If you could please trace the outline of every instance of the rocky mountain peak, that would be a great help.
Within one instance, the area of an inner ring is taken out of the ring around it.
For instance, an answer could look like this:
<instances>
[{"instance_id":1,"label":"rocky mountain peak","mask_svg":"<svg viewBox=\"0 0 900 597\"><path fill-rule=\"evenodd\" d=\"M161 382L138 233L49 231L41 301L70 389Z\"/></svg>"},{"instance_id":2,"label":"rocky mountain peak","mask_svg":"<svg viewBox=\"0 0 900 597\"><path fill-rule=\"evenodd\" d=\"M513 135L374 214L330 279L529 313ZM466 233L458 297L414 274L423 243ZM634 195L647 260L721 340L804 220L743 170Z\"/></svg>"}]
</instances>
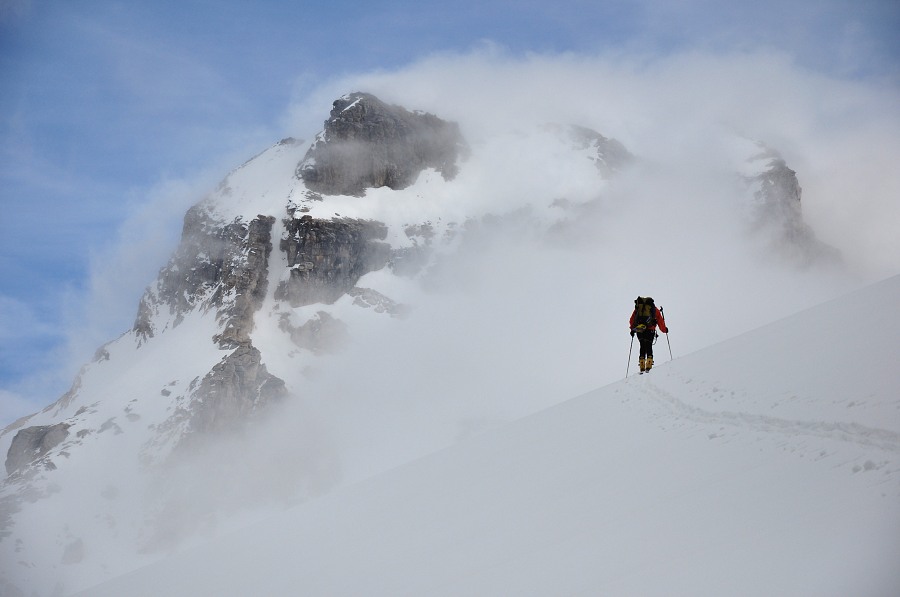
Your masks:
<instances>
[{"instance_id":1,"label":"rocky mountain peak","mask_svg":"<svg viewBox=\"0 0 900 597\"><path fill-rule=\"evenodd\" d=\"M334 100L330 116L325 122L324 128L295 172L311 190L327 195L362 195L367 188L387 187L397 190L405 188L414 182L419 173L426 168L432 168L441 173L445 179L452 179L458 171L457 160L467 151L457 123L445 121L430 113L409 111L399 106L386 104L372 94L356 92Z\"/></svg>"},{"instance_id":2,"label":"rocky mountain peak","mask_svg":"<svg viewBox=\"0 0 900 597\"><path fill-rule=\"evenodd\" d=\"M575 125L567 127L566 131L575 148L584 150L589 149L594 151L596 155L591 158L604 177L609 177L621 171L630 163L634 162L634 156L627 150L623 144L615 139L608 138L598 132L586 127Z\"/></svg>"},{"instance_id":3,"label":"rocky mountain peak","mask_svg":"<svg viewBox=\"0 0 900 597\"><path fill-rule=\"evenodd\" d=\"M331 449L331 430L317 429L317 409L334 409L354 421L368 408L388 404L387 391L361 351L344 361L337 353L385 330L385 344L368 344L391 355L399 343L384 318L404 318L450 288L464 293L497 270L498 279L527 278L518 268L550 273L559 247L574 248L615 224L612 203L629 194L616 186L619 174L634 183L631 165L642 163L622 143L583 126L539 125L498 135L468 147L456 123L387 103L368 93L353 93L335 100L324 128L311 145L288 137L246 161L185 214L180 244L141 298L133 329L103 346L77 376L70 390L52 405L0 431L7 475L0 483L0 540L0 593L48 595L76 589L170 547L217 518L280 496L293 501L310 497L340 482L340 458ZM742 143L737 154L744 163L741 199L752 206L751 224L783 253L806 265L828 254L801 219L799 179L779 156ZM497 262L491 260L493 242L528 249ZM345 377L368 385L357 395L345 389ZM291 414L275 434L264 423ZM251 440L267 447L242 452ZM401 382L418 386L418 372ZM494 264L515 265L513 275ZM467 351L483 350L469 341Z\"/></svg>"},{"instance_id":4,"label":"rocky mountain peak","mask_svg":"<svg viewBox=\"0 0 900 597\"><path fill-rule=\"evenodd\" d=\"M759 171L747 179L753 190L753 200L751 204L750 217L751 226L758 230L768 231L770 242L779 254L802 266L820 263L836 264L841 262L841 256L837 250L819 240L803 218L801 206L802 189L795 171L789 167L779 152L760 143L759 152L751 157L748 162L758 164Z\"/></svg>"}]
</instances>

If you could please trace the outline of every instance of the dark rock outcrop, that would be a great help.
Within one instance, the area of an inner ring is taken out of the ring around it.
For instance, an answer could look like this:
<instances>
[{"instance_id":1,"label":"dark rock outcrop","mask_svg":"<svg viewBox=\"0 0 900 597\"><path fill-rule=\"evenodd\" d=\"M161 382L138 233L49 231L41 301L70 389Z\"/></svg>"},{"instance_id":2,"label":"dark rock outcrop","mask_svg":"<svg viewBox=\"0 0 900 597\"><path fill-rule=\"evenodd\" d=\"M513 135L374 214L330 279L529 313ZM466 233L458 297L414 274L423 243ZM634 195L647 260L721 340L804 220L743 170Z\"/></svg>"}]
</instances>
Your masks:
<instances>
[{"instance_id":1,"label":"dark rock outcrop","mask_svg":"<svg viewBox=\"0 0 900 597\"><path fill-rule=\"evenodd\" d=\"M795 171L789 168L781 157L775 151L767 150L756 159L768 159L768 169L751 179L758 183L759 187L754 193L759 206L757 218L783 221L793 225L802 220L800 206L802 191Z\"/></svg>"},{"instance_id":2,"label":"dark rock outcrop","mask_svg":"<svg viewBox=\"0 0 900 597\"><path fill-rule=\"evenodd\" d=\"M751 215L753 227L761 232L769 234L771 243L780 254L789 258L797 265L804 266L815 264L839 264L841 260L840 253L835 248L820 241L810 227L803 220L801 206L802 190L795 171L790 168L777 152L765 147L763 152L756 159L768 159L768 168L749 181L757 187L754 193L756 202L754 211Z\"/></svg>"},{"instance_id":3,"label":"dark rock outcrop","mask_svg":"<svg viewBox=\"0 0 900 597\"><path fill-rule=\"evenodd\" d=\"M34 426L25 428L18 431L12 440L5 463L7 473L11 474L42 457L68 437L69 424L59 423L54 425L44 426Z\"/></svg>"},{"instance_id":4,"label":"dark rock outcrop","mask_svg":"<svg viewBox=\"0 0 900 597\"><path fill-rule=\"evenodd\" d=\"M145 340L154 336L154 315L164 307L174 316L173 325L178 325L186 313L199 306L204 309L216 308L224 330L215 338L223 348L232 348L249 342L249 333L252 327L252 316L265 296L268 278L268 258L272 250L271 235L275 217L261 215L248 223L238 220L225 224L210 216L202 204L190 208L185 217L181 243L169 263L161 271L156 285L148 289L140 302L134 330L139 337Z\"/></svg>"},{"instance_id":5,"label":"dark rock outcrop","mask_svg":"<svg viewBox=\"0 0 900 597\"><path fill-rule=\"evenodd\" d=\"M395 189L402 189L413 183L420 172L427 168L433 168L447 179L452 179L457 173L457 159L467 151L457 123L447 122L429 113L409 111L401 107L386 104L371 94L354 93L336 100L323 131L316 140L297 169L296 175L313 191L328 195L343 194L361 196L366 189L385 186Z\"/></svg>"},{"instance_id":6,"label":"dark rock outcrop","mask_svg":"<svg viewBox=\"0 0 900 597\"><path fill-rule=\"evenodd\" d=\"M225 324L223 332L215 338L221 347L247 345L250 341L250 333L252 329L253 315L260 307L266 295L268 279L268 260L273 247L272 238L272 228L275 221L274 217L260 215L249 223L245 241L240 244L241 254L234 257L224 270L224 277L218 289L219 296L224 300L229 295L233 297L231 304L220 316L224 318Z\"/></svg>"},{"instance_id":7,"label":"dark rock outcrop","mask_svg":"<svg viewBox=\"0 0 900 597\"><path fill-rule=\"evenodd\" d=\"M634 160L633 155L617 140L605 136L589 128L574 125L567 128L569 137L577 149L591 149L596 153L596 157L591 158L604 177L609 177L621 171Z\"/></svg>"},{"instance_id":8,"label":"dark rock outcrop","mask_svg":"<svg viewBox=\"0 0 900 597\"><path fill-rule=\"evenodd\" d=\"M400 317L408 314L409 308L370 288L361 288L357 287L348 291L348 295L354 297L353 304L359 307L372 309L378 313L385 313L392 316Z\"/></svg>"},{"instance_id":9,"label":"dark rock outcrop","mask_svg":"<svg viewBox=\"0 0 900 597\"><path fill-rule=\"evenodd\" d=\"M390 259L390 245L380 241L386 238L387 230L384 224L375 221L350 219L330 220L315 219L308 215L285 220L285 234L279 246L286 254L290 271L289 278L280 284L276 292L276 298L288 300L292 307L296 307L316 303L332 303L353 288L362 275L384 267Z\"/></svg>"},{"instance_id":10,"label":"dark rock outcrop","mask_svg":"<svg viewBox=\"0 0 900 597\"><path fill-rule=\"evenodd\" d=\"M190 420L189 431L195 433L217 433L231 431L238 428L249 418L272 402L280 400L287 395L284 381L268 372L261 360L261 353L254 346L242 346L224 358L203 378L194 396Z\"/></svg>"},{"instance_id":11,"label":"dark rock outcrop","mask_svg":"<svg viewBox=\"0 0 900 597\"><path fill-rule=\"evenodd\" d=\"M283 316L279 323L281 329L285 331L290 335L291 339L298 347L307 349L316 354L325 354L338 352L350 342L350 335L346 324L323 311L319 311L315 316L299 327L293 326L288 315Z\"/></svg>"}]
</instances>

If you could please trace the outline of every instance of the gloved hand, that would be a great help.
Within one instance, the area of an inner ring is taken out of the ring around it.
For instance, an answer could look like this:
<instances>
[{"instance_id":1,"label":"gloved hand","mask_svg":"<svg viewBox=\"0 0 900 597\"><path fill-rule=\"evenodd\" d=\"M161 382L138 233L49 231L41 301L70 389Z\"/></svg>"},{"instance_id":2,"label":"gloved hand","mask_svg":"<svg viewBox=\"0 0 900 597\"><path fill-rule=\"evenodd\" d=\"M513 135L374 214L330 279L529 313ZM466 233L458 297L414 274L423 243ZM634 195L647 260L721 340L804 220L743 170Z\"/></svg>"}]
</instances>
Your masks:
<instances>
[{"instance_id":1,"label":"gloved hand","mask_svg":"<svg viewBox=\"0 0 900 597\"><path fill-rule=\"evenodd\" d=\"M633 338L635 334L635 333L634 329L631 329L630 334L631 337Z\"/></svg>"}]
</instances>

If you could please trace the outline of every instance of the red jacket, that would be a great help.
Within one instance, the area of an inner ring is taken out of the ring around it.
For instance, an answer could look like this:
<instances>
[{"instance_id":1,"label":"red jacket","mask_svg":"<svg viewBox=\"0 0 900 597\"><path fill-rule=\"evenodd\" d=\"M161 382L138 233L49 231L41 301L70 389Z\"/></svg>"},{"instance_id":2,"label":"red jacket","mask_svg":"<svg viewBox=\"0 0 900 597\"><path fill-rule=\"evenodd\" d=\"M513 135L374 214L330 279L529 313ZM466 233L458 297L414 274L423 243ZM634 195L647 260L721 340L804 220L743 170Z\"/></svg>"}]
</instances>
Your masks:
<instances>
[{"instance_id":1,"label":"red jacket","mask_svg":"<svg viewBox=\"0 0 900 597\"><path fill-rule=\"evenodd\" d=\"M668 332L662 312L658 311L660 310L654 306L654 316L656 324L651 323L648 329L655 330L658 324L660 330L664 333ZM630 318L629 323L629 328L633 330L635 323L635 313L637 312L633 311Z\"/></svg>"}]
</instances>

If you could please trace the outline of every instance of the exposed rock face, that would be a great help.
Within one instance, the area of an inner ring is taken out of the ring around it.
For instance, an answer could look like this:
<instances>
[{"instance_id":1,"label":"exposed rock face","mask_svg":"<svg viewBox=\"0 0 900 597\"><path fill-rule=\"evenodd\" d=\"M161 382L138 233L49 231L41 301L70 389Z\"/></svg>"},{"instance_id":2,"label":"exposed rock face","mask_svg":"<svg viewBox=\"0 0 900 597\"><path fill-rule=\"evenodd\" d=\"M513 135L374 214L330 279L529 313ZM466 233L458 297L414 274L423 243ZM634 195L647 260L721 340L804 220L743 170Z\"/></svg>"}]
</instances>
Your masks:
<instances>
[{"instance_id":1,"label":"exposed rock face","mask_svg":"<svg viewBox=\"0 0 900 597\"><path fill-rule=\"evenodd\" d=\"M794 170L790 169L778 153L766 148L756 159L769 159L768 168L750 181L758 186L754 193L756 202L752 216L754 226L771 234L772 241L780 251L802 266L818 263L838 263L841 259L838 250L818 240L811 228L802 220L801 201L802 190Z\"/></svg>"},{"instance_id":2,"label":"exposed rock face","mask_svg":"<svg viewBox=\"0 0 900 597\"><path fill-rule=\"evenodd\" d=\"M581 149L590 149L596 151L596 157L592 158L600 172L607 178L617 173L634 160L633 155L618 141L607 137L589 128L578 126L569 126L568 133L576 148Z\"/></svg>"},{"instance_id":3,"label":"exposed rock face","mask_svg":"<svg viewBox=\"0 0 900 597\"><path fill-rule=\"evenodd\" d=\"M60 423L55 425L43 426L33 426L19 430L14 437L10 446L5 463L7 473L11 474L45 455L52 449L61 443L68 435L69 424Z\"/></svg>"},{"instance_id":4,"label":"exposed rock face","mask_svg":"<svg viewBox=\"0 0 900 597\"><path fill-rule=\"evenodd\" d=\"M411 112L401 107L387 105L374 96L364 93L354 93L335 100L329 119L325 121L324 129L298 167L296 173L311 190L328 195L362 195L367 188L387 187L401 189L409 186L423 169L433 168L450 180L457 174L457 159L467 150L457 124L445 121L431 114L419 112Z\"/></svg>"},{"instance_id":5,"label":"exposed rock face","mask_svg":"<svg viewBox=\"0 0 900 597\"><path fill-rule=\"evenodd\" d=\"M363 274L385 267L390 257L390 246L382 241L386 237L387 229L382 223L372 221L347 219L337 220L321 220L305 215L300 218L285 219L285 235L280 244L281 250L285 252L290 270L289 278L280 284L275 298L288 300L292 307L296 307L320 302L330 304L352 289Z\"/></svg>"},{"instance_id":6,"label":"exposed rock face","mask_svg":"<svg viewBox=\"0 0 900 597\"><path fill-rule=\"evenodd\" d=\"M347 292L354 298L353 304L363 308L371 308L378 313L386 313L392 316L401 316L405 315L409 312L409 308L370 288L362 288L356 287Z\"/></svg>"},{"instance_id":7,"label":"exposed rock face","mask_svg":"<svg viewBox=\"0 0 900 597\"><path fill-rule=\"evenodd\" d=\"M216 308L224 326L217 340L223 348L234 347L248 343L253 314L259 307L265 295L268 276L268 258L272 250L271 230L276 218L269 216L259 216L247 224L239 220L226 224L211 218L200 204L190 209L185 217L181 243L167 266L162 269L155 287L149 288L140 302L134 330L143 339L152 338L156 332L153 321L160 309L168 308L169 313L175 316L173 325L177 325L185 313L199 306L204 309Z\"/></svg>"},{"instance_id":8,"label":"exposed rock face","mask_svg":"<svg viewBox=\"0 0 900 597\"><path fill-rule=\"evenodd\" d=\"M205 376L195 394L190 421L190 431L202 433L231 431L237 428L248 418L271 402L285 398L286 390L284 381L268 372L261 360L261 353L253 346L242 346L224 358Z\"/></svg>"},{"instance_id":9,"label":"exposed rock face","mask_svg":"<svg viewBox=\"0 0 900 597\"><path fill-rule=\"evenodd\" d=\"M240 246L241 254L232 256L232 260L223 271L224 276L218 291L221 297L232 296L233 300L223 315L226 321L223 332L216 338L221 346L240 346L249 344L254 314L260 307L266 295L268 279L268 259L273 247L271 235L275 217L259 216L248 224L246 237Z\"/></svg>"},{"instance_id":10,"label":"exposed rock face","mask_svg":"<svg viewBox=\"0 0 900 597\"><path fill-rule=\"evenodd\" d=\"M758 216L793 222L800 220L801 216L800 204L802 192L795 171L787 167L785 161L773 151L768 150L761 155L759 159L769 159L769 168L753 179L759 183L759 188L754 192L759 206Z\"/></svg>"},{"instance_id":11,"label":"exposed rock face","mask_svg":"<svg viewBox=\"0 0 900 597\"><path fill-rule=\"evenodd\" d=\"M350 335L346 324L323 311L319 311L315 316L299 327L291 325L289 316L285 315L279 323L281 329L288 332L293 342L299 347L307 349L316 354L324 354L337 352L349 343Z\"/></svg>"}]
</instances>

